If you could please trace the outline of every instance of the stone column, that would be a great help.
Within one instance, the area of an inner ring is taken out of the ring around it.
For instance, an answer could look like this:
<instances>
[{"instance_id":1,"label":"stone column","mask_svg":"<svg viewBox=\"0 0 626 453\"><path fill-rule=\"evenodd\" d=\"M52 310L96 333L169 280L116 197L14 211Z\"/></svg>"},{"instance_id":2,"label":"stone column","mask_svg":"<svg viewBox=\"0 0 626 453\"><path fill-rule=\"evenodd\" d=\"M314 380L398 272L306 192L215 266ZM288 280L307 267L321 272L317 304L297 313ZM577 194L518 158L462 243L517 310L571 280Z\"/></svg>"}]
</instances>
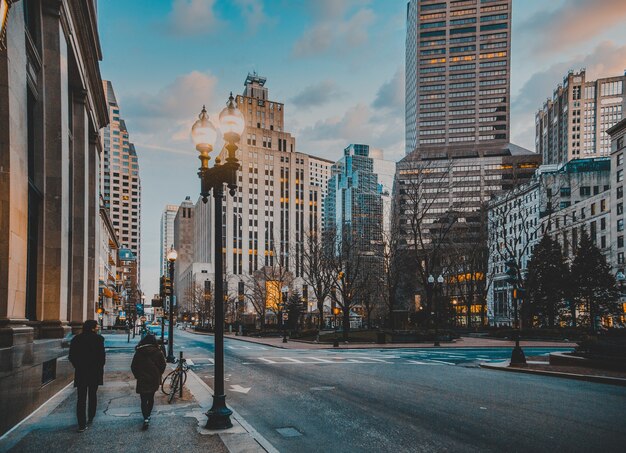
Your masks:
<instances>
[{"instance_id":1,"label":"stone column","mask_svg":"<svg viewBox=\"0 0 626 453\"><path fill-rule=\"evenodd\" d=\"M72 258L70 287L71 287L69 314L70 325L74 333L78 333L84 320L90 317L87 313L88 287L88 245L89 195L88 191L89 181L89 171L88 164L89 160L88 123L86 112L86 90L75 90L72 97L73 106L72 110L73 120L72 163L73 167L72 176L72 213L71 217L72 225Z\"/></svg>"},{"instance_id":2,"label":"stone column","mask_svg":"<svg viewBox=\"0 0 626 453\"><path fill-rule=\"evenodd\" d=\"M87 181L88 219L87 252L88 259L87 266L87 285L86 318L94 317L95 311L95 305L98 297L99 275L99 262L100 238L99 234L100 216L100 188L100 142L98 132L94 131L90 128L87 156Z\"/></svg>"},{"instance_id":3,"label":"stone column","mask_svg":"<svg viewBox=\"0 0 626 453\"><path fill-rule=\"evenodd\" d=\"M18 345L18 349L32 348L33 329L25 325L27 251L28 219L28 156L26 83L24 73L26 67L24 26L21 2L13 5L8 19L6 41L7 49L0 53L0 370L4 371L17 365L23 354L10 354L11 349L3 349Z\"/></svg>"},{"instance_id":4,"label":"stone column","mask_svg":"<svg viewBox=\"0 0 626 453\"><path fill-rule=\"evenodd\" d=\"M70 195L69 190L68 86L67 45L60 21L60 10L61 2L57 0L43 0L42 5L42 38L43 82L42 93L44 105L44 165L43 240L42 270L43 274L43 297L37 318L41 320L40 338L62 338L69 330L67 322L68 285L69 208L67 201Z\"/></svg>"}]
</instances>

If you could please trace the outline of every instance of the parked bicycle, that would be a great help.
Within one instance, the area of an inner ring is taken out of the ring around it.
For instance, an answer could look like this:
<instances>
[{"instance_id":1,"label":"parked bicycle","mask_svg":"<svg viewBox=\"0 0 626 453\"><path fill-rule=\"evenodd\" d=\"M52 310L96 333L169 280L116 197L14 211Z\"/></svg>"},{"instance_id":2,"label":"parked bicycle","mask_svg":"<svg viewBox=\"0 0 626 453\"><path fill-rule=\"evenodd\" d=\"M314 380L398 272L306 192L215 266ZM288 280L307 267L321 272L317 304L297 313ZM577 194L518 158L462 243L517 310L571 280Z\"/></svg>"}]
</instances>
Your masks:
<instances>
[{"instance_id":1,"label":"parked bicycle","mask_svg":"<svg viewBox=\"0 0 626 453\"><path fill-rule=\"evenodd\" d=\"M186 359L181 357L177 363L176 368L166 375L161 384L161 391L168 396L168 403L171 403L177 391L182 398L182 390L187 378L187 371L189 368Z\"/></svg>"}]
</instances>

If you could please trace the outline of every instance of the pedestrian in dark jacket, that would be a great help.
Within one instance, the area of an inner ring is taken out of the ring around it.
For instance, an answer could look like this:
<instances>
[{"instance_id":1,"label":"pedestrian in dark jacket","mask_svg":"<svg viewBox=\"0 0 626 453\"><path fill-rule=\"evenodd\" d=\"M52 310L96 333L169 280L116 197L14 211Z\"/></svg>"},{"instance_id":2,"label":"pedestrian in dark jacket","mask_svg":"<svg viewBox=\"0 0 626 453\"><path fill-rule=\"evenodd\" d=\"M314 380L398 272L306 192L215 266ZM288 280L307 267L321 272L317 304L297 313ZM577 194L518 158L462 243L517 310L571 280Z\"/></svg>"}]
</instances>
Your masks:
<instances>
[{"instance_id":1,"label":"pedestrian in dark jacket","mask_svg":"<svg viewBox=\"0 0 626 453\"><path fill-rule=\"evenodd\" d=\"M154 403L154 396L161 383L161 377L166 367L166 363L165 358L161 350L158 346L156 338L153 334L149 334L137 345L135 354L131 365L131 369L135 378L137 379L136 392L140 394L142 414L144 418L144 422L143 429L148 429L151 414Z\"/></svg>"},{"instance_id":2,"label":"pedestrian in dark jacket","mask_svg":"<svg viewBox=\"0 0 626 453\"><path fill-rule=\"evenodd\" d=\"M77 417L79 428L79 432L83 432L95 417L97 404L97 392L98 386L103 384L103 379L105 360L104 338L97 333L99 326L95 320L88 320L83 323L82 332L74 337L70 344L69 359L75 370L74 386L77 390ZM88 396L88 419L85 415Z\"/></svg>"}]
</instances>

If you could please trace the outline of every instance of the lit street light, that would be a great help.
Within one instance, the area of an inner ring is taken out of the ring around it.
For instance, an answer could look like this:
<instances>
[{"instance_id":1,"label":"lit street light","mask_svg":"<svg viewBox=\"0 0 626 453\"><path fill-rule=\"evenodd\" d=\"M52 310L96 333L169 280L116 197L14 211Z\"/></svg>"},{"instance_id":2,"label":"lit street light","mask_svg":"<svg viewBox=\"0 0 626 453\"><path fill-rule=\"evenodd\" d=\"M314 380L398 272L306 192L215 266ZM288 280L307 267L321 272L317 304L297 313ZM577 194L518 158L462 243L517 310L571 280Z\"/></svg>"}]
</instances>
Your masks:
<instances>
[{"instance_id":1,"label":"lit street light","mask_svg":"<svg viewBox=\"0 0 626 453\"><path fill-rule=\"evenodd\" d=\"M198 174L201 181L201 194L204 204L208 201L209 194L212 192L214 200L214 225L215 305L215 365L213 405L208 412L207 429L226 429L233 426L229 416L233 413L225 404L224 377L224 292L223 282L224 274L222 251L223 246L222 229L222 211L224 192L224 184L228 187L230 195L234 196L236 192L237 171L240 167L236 154L237 146L245 126L244 117L237 107L231 92L226 106L219 115L220 128L226 143L227 157L224 164L217 158L213 167L209 168L210 155L217 137L217 132L204 107L201 112L191 131L192 139L198 152L201 163Z\"/></svg>"},{"instance_id":2,"label":"lit street light","mask_svg":"<svg viewBox=\"0 0 626 453\"><path fill-rule=\"evenodd\" d=\"M168 353L166 358L167 362L172 363L176 361L173 351L174 323L173 319L174 305L174 274L175 262L177 258L177 252L172 245L167 254L167 259L169 263L170 289L169 315L168 338Z\"/></svg>"}]
</instances>

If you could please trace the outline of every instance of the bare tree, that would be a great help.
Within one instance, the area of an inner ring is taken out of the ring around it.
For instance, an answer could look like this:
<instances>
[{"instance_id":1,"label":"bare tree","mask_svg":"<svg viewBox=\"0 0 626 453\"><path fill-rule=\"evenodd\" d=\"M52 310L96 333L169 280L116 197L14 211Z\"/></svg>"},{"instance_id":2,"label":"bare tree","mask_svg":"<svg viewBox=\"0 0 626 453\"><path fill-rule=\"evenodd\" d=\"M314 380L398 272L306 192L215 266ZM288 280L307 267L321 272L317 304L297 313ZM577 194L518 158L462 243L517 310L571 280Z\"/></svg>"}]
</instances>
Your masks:
<instances>
[{"instance_id":1,"label":"bare tree","mask_svg":"<svg viewBox=\"0 0 626 453\"><path fill-rule=\"evenodd\" d=\"M402 178L398 181L397 194L394 207L394 215L398 220L398 231L402 241L401 246L405 256L396 253L396 264L408 258L417 278L417 285L426 293L426 313L433 313L433 288L428 281L430 275L443 273L442 259L447 252L447 239L457 220L457 216L453 212L448 212L449 203L443 204L438 195L449 191L449 182L451 161L445 167L426 160L411 163L410 169L401 170Z\"/></svg>"},{"instance_id":2,"label":"bare tree","mask_svg":"<svg viewBox=\"0 0 626 453\"><path fill-rule=\"evenodd\" d=\"M264 330L265 326L266 316L268 311L278 315L282 301L282 288L291 286L294 279L292 274L287 265L288 253L276 253L272 249L273 259L270 265L262 267L249 276L244 281L244 285L247 289L245 292L246 297L253 307L260 319L261 330Z\"/></svg>"},{"instance_id":3,"label":"bare tree","mask_svg":"<svg viewBox=\"0 0 626 453\"><path fill-rule=\"evenodd\" d=\"M315 298L318 312L317 335L317 341L319 341L319 336L324 324L324 302L329 296L333 284L332 263L332 257L327 246L323 243L322 236L317 230L312 230L306 236L306 242L303 253L303 266L302 277L305 284L311 287Z\"/></svg>"},{"instance_id":4,"label":"bare tree","mask_svg":"<svg viewBox=\"0 0 626 453\"><path fill-rule=\"evenodd\" d=\"M456 306L462 306L465 313L465 325L471 328L473 324L473 315L472 311L478 304L480 308L480 326L484 325L486 316L486 300L488 289L488 263L487 223L486 210L483 209L473 215L466 217L464 222L458 222L449 238L449 251L446 257L446 261L448 288L448 299L453 301L452 307L446 307L456 311ZM456 320L457 313L452 313Z\"/></svg>"},{"instance_id":5,"label":"bare tree","mask_svg":"<svg viewBox=\"0 0 626 453\"><path fill-rule=\"evenodd\" d=\"M359 246L360 241L355 237L348 223L335 243L337 246L331 262L333 281L331 294L334 294L335 302L342 312L343 340L347 341L350 328L350 313L362 300L364 292L367 286L368 266L373 266L376 258L364 255Z\"/></svg>"},{"instance_id":6,"label":"bare tree","mask_svg":"<svg viewBox=\"0 0 626 453\"><path fill-rule=\"evenodd\" d=\"M185 294L188 305L191 309L191 313L197 316L201 326L208 324L213 317L214 313L213 300L213 296L211 292L205 289L204 285L199 282L188 288Z\"/></svg>"}]
</instances>

